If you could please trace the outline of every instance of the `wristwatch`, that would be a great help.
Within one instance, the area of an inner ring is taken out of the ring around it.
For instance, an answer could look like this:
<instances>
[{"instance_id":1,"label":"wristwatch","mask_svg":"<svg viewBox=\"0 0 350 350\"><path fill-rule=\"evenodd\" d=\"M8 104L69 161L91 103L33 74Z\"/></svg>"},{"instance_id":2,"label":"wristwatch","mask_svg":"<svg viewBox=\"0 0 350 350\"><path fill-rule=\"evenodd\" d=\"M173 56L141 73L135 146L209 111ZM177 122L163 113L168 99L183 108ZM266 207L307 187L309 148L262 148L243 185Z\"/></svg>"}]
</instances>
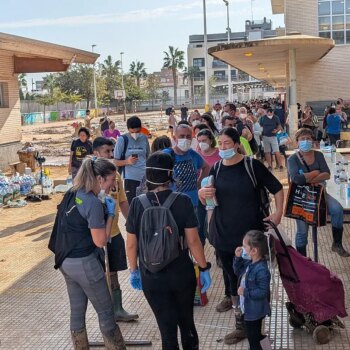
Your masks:
<instances>
[{"instance_id":1,"label":"wristwatch","mask_svg":"<svg viewBox=\"0 0 350 350\"><path fill-rule=\"evenodd\" d=\"M212 265L210 264L212 263L208 262L207 263L206 267L202 268L203 267L198 266L200 271L203 272L204 272L210 269Z\"/></svg>"}]
</instances>

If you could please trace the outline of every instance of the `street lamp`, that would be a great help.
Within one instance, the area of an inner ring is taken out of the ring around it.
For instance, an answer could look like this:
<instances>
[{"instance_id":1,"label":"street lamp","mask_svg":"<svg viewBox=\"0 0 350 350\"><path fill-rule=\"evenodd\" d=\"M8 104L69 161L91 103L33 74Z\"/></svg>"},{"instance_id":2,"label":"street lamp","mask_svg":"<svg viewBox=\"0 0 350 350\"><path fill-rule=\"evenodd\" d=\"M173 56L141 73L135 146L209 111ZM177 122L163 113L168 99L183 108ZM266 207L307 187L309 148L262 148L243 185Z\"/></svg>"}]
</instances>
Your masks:
<instances>
[{"instance_id":1,"label":"street lamp","mask_svg":"<svg viewBox=\"0 0 350 350\"><path fill-rule=\"evenodd\" d=\"M204 48L205 72L205 111L208 112L209 110L209 86L208 67L208 62L207 53L208 49L207 44L207 34L206 15L206 0L203 0L203 7L204 27Z\"/></svg>"},{"instance_id":2,"label":"street lamp","mask_svg":"<svg viewBox=\"0 0 350 350\"><path fill-rule=\"evenodd\" d=\"M121 62L121 74L122 82L123 98L123 109L124 117L124 121L126 121L126 104L125 102L126 96L124 84L124 80L123 67L123 56L124 52L120 52Z\"/></svg>"},{"instance_id":3,"label":"street lamp","mask_svg":"<svg viewBox=\"0 0 350 350\"><path fill-rule=\"evenodd\" d=\"M93 65L93 76L94 92L94 105L96 113L95 117L99 116L98 115L97 96L96 79L95 62ZM90 46L92 46L92 52L94 52L94 48L97 46L94 44Z\"/></svg>"},{"instance_id":4,"label":"street lamp","mask_svg":"<svg viewBox=\"0 0 350 350\"><path fill-rule=\"evenodd\" d=\"M223 0L224 4L225 3L227 11L227 39L229 45L230 43L230 37L231 31L229 23L229 1L227 0ZM231 74L231 67L228 63L228 101L231 102L232 93Z\"/></svg>"}]
</instances>

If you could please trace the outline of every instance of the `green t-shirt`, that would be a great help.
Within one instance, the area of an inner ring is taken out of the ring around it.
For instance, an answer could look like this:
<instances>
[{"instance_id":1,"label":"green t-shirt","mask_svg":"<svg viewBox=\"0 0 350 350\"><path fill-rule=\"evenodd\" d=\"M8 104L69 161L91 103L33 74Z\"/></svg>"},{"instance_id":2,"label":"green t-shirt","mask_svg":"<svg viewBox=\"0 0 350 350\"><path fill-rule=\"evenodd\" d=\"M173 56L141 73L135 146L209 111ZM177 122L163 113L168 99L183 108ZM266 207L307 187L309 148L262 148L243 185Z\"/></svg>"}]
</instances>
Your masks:
<instances>
[{"instance_id":1,"label":"green t-shirt","mask_svg":"<svg viewBox=\"0 0 350 350\"><path fill-rule=\"evenodd\" d=\"M242 144L247 156L252 156L253 154L253 153L250 146L249 142L245 138L241 136L240 139L240 143Z\"/></svg>"}]
</instances>

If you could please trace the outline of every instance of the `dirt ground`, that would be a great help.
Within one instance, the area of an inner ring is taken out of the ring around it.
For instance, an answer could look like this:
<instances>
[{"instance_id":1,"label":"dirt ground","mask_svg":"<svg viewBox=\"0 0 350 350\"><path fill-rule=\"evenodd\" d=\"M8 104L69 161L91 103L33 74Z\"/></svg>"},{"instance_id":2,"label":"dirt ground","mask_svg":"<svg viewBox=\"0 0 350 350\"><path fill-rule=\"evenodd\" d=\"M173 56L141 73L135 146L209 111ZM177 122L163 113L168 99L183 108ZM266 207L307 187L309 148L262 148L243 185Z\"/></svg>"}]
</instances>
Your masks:
<instances>
[{"instance_id":1,"label":"dirt ground","mask_svg":"<svg viewBox=\"0 0 350 350\"><path fill-rule=\"evenodd\" d=\"M53 194L50 200L34 203L28 203L24 208L0 208L0 293L8 288L51 254L47 247L48 238L51 232L57 207L62 198L63 194ZM50 178L65 180L68 174L67 168L70 146L74 133L74 129L71 125L75 120L33 125L23 127L23 143L31 142L41 154L46 157L45 168L50 169ZM167 133L167 117L158 113L146 113L140 116L144 124L151 132L153 137ZM127 128L122 116L111 116L110 118L116 122L116 127L123 133ZM13 259L14 253L19 250L23 252L21 262ZM98 120L93 120L92 125L98 125Z\"/></svg>"}]
</instances>

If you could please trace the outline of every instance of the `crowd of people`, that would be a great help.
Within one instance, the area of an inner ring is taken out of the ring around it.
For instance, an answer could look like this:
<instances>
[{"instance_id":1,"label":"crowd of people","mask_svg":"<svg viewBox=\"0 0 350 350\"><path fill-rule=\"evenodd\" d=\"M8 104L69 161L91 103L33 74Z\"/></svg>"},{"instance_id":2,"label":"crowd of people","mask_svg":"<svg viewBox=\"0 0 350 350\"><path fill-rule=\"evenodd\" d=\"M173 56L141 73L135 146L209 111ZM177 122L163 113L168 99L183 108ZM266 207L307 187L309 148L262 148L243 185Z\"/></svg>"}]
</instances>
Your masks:
<instances>
[{"instance_id":1,"label":"crowd of people","mask_svg":"<svg viewBox=\"0 0 350 350\"><path fill-rule=\"evenodd\" d=\"M270 275L267 263L269 237L264 232L270 221L279 226L283 214L284 200L283 186L273 172L283 170L286 165L282 156L290 139L288 135L288 117L281 102L277 100L255 101L238 105L215 103L211 112L201 114L198 110L190 111L182 105L180 119L176 116L174 108L167 109L169 126L168 135L157 136L150 145L148 137L144 134L141 119L135 115L126 121L127 132L121 136L114 123L104 115L100 121L101 135L91 142L89 128L82 127L72 144L69 171L74 178L74 186L65 196L58 212L50 246L55 254L55 267L61 270L66 282L71 305L71 332L75 349L84 349L88 342L85 325L86 302L90 300L99 316L100 326L107 349L125 349L125 344L116 322L136 320L139 316L123 310L121 287L118 280L118 271L127 270L126 255L129 261L130 283L135 290L142 290L155 316L161 335L163 350L179 349L176 331L180 330L183 349L199 349L199 342L193 315L194 298L197 284L193 264L198 264L200 272L201 292L205 293L211 285L210 264L205 258L204 249L207 239L214 248L218 265L222 268L223 298L216 307L217 313L235 309L236 322L231 332L225 336L225 343L232 345L248 337L251 350L262 350L261 343L265 336L260 332L263 319L270 313L269 294ZM299 184L312 183L323 183L329 178L330 172L320 152L312 150L313 142L317 137L312 109L307 106L299 118L301 128L295 137L300 151L288 159L288 168L291 181ZM328 209L331 215L333 238L332 250L345 258L349 255L342 245L343 225L341 205L327 194ZM296 248L301 254L306 255L308 225L297 219ZM337 139L333 119L339 119L331 107L326 117L327 131L331 143ZM267 214L262 208L261 189L266 189L274 198L274 211ZM127 242L126 247L118 225L119 210L126 219ZM150 267L149 254L156 254L163 268ZM145 223L146 217L156 220L170 220L170 225ZM150 208L163 208L162 215L151 216ZM161 245L154 236L165 235ZM151 237L145 237L146 232L153 229ZM105 276L104 270L107 263L109 274Z\"/></svg>"}]
</instances>

